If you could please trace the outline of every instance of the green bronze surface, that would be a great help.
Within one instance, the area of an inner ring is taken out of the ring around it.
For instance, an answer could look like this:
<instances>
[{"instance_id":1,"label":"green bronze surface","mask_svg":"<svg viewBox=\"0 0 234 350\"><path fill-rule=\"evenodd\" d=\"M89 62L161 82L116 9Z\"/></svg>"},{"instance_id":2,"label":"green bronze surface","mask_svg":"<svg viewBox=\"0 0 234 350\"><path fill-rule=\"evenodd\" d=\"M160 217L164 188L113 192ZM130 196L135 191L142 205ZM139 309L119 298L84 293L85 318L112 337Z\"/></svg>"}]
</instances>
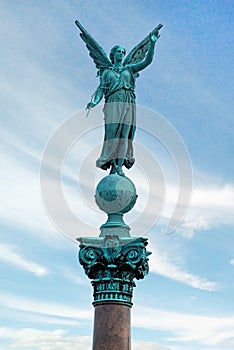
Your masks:
<instances>
[{"instance_id":1,"label":"green bronze surface","mask_svg":"<svg viewBox=\"0 0 234 350\"><path fill-rule=\"evenodd\" d=\"M121 303L131 307L132 303L133 288L135 287L134 279L143 279L149 272L148 257L151 253L146 250L147 238L140 237L136 238L130 236L129 232L130 228L123 220L123 215L132 209L137 199L136 189L132 181L124 175L122 167L131 168L135 161L133 151L133 141L135 133L136 125L135 83L140 71L146 68L153 60L155 44L160 36L159 31L163 25L159 25L150 33L124 58L126 51L122 46L118 45L112 47L109 58L102 48L80 23L76 20L76 24L81 31L80 35L89 51L90 55L98 69L98 75L100 79L100 83L87 107L88 111L99 103L104 96L105 102L104 109L105 131L104 140L101 154L95 165L105 170L110 169L110 175L102 179L97 186L95 197L96 202L100 209L108 214L108 219L101 227L101 232L99 238L79 238L80 243L79 260L86 274L91 280L94 291L94 306L103 303Z\"/></svg>"},{"instance_id":2,"label":"green bronze surface","mask_svg":"<svg viewBox=\"0 0 234 350\"><path fill-rule=\"evenodd\" d=\"M130 228L126 224L123 219L123 214L131 210L135 204L137 198L136 189L133 183L129 178L121 176L117 174L113 174L105 177L101 180L97 186L96 191L95 199L97 204L101 210L108 214L108 218L106 223L101 226L101 236L112 234L116 234L120 237L130 237L129 232Z\"/></svg>"},{"instance_id":3,"label":"green bronze surface","mask_svg":"<svg viewBox=\"0 0 234 350\"><path fill-rule=\"evenodd\" d=\"M149 270L148 263L148 257L151 253L146 250L147 238L140 237L136 238L122 239L115 235L108 235L103 238L95 239L89 238L79 239L80 243L79 260L86 274L92 281L92 285L94 289L94 300L93 304L111 302L123 303L131 307L132 303L133 289L135 285L134 279L142 279L147 275ZM94 240L96 244L93 246Z\"/></svg>"},{"instance_id":4,"label":"green bronze surface","mask_svg":"<svg viewBox=\"0 0 234 350\"><path fill-rule=\"evenodd\" d=\"M96 41L78 21L75 22L81 32L80 35L89 51L90 55L98 69L98 75L100 78L100 83L94 94L92 99L87 105L88 110L96 106L104 96L105 100L104 110L105 132L103 146L101 154L96 163L96 166L106 170L111 167L110 174L118 173L119 175L124 176L122 167L131 168L135 161L133 151L133 142L136 126L135 84L136 78L139 77L139 72L147 67L153 60L155 44L160 36L159 31L162 27L161 23L137 45L132 49L125 59L126 51L122 46L118 45L112 47L109 58L103 49Z\"/></svg>"},{"instance_id":5,"label":"green bronze surface","mask_svg":"<svg viewBox=\"0 0 234 350\"><path fill-rule=\"evenodd\" d=\"M109 175L105 177L101 180L97 186L95 198L96 202L100 209L109 214L114 213L119 213L121 214L126 213L132 209L136 202L137 197L135 185L133 183L129 178L120 176L117 174L112 174L114 175Z\"/></svg>"}]
</instances>

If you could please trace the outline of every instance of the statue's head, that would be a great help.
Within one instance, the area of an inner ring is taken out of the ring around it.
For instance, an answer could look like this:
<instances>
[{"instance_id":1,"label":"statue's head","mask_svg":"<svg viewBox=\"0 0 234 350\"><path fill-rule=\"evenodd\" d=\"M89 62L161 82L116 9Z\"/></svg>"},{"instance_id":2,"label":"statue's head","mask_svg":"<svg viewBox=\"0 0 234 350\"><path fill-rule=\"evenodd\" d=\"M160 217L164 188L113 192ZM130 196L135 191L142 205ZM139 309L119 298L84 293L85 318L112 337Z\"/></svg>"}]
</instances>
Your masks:
<instances>
[{"instance_id":1,"label":"statue's head","mask_svg":"<svg viewBox=\"0 0 234 350\"><path fill-rule=\"evenodd\" d=\"M112 63L114 63L114 56L116 51L120 48L123 50L124 56L126 53L126 51L124 47L120 45L117 45L112 48L109 56Z\"/></svg>"}]
</instances>

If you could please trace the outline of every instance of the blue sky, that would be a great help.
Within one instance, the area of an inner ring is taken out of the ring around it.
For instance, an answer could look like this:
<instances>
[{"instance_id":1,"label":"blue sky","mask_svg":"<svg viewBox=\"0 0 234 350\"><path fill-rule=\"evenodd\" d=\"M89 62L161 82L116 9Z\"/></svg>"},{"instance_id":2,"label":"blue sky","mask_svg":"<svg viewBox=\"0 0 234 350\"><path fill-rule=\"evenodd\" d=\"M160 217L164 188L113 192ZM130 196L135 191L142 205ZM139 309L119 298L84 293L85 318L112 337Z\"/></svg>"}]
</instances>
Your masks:
<instances>
[{"instance_id":1,"label":"blue sky","mask_svg":"<svg viewBox=\"0 0 234 350\"><path fill-rule=\"evenodd\" d=\"M138 130L136 137L136 146L139 150L136 166L126 174L134 180L139 196L136 208L125 218L132 226L144 211L139 227L144 235L147 224L154 222L155 208L146 204L151 192L156 199L159 188L156 183L152 187L153 162L144 172L141 164L142 144L157 161L164 175L166 192L165 202L158 221L148 230L150 257L150 274L143 281L139 281L134 292L134 306L132 310L132 334L133 350L226 350L234 348L234 308L233 299L234 247L233 112L231 55L232 1L129 1L1 1L1 38L1 160L1 232L0 255L1 266L0 309L0 344L2 349L54 350L91 349L93 310L91 305L92 293L89 283L77 261L77 245L73 239L82 235L98 235L105 216L99 212L92 200L96 181L106 174L94 167L95 156L102 140L100 128L87 132L71 147L64 162L62 184L67 203L80 225L75 226L74 237L69 233L62 234L47 216L41 198L39 176L43 152L54 132L75 114L79 121L77 135L97 118L92 110L87 120L83 109L97 85L96 70L73 21L78 18L108 53L115 44L123 44L128 51L159 23L164 24L156 49L154 62L141 75L137 82L137 103L161 114L178 131L185 143L191 159L193 171L193 192L189 208L179 227L168 236L164 232L178 196L178 179L175 166L160 143L146 132ZM153 120L144 127L157 134L157 123ZM59 204L54 200L54 208L59 211ZM139 123L144 126L144 121L138 115ZM61 214L61 221L68 219ZM88 165L91 172L85 173Z\"/></svg>"}]
</instances>

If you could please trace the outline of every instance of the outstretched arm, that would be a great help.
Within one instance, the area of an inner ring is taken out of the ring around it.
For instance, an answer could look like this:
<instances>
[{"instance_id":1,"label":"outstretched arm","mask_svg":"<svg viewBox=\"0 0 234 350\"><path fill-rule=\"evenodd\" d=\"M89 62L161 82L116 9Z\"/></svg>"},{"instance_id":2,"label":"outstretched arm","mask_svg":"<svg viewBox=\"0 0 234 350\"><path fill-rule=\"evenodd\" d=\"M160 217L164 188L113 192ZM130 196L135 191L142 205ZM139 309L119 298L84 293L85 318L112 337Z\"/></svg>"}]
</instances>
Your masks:
<instances>
[{"instance_id":1,"label":"outstretched arm","mask_svg":"<svg viewBox=\"0 0 234 350\"><path fill-rule=\"evenodd\" d=\"M137 63L128 65L132 68L133 73L137 73L137 72L142 70L148 66L152 61L153 60L155 44L158 39L160 36L158 32L157 32L155 36L155 34L151 35L150 42L150 46L146 56L145 59Z\"/></svg>"}]
</instances>

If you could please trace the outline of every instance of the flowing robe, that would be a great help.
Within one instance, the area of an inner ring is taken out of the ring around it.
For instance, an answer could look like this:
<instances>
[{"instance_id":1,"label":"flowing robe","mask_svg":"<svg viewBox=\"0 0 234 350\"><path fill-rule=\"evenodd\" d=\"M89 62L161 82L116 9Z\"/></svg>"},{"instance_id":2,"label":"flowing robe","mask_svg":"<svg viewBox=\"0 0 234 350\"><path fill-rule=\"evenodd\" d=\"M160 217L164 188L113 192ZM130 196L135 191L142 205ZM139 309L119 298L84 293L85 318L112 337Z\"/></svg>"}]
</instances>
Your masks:
<instances>
[{"instance_id":1,"label":"flowing robe","mask_svg":"<svg viewBox=\"0 0 234 350\"><path fill-rule=\"evenodd\" d=\"M101 155L96 163L97 166L105 170L109 168L113 160L115 161L120 158L123 159L123 165L128 168L131 168L135 161L133 154L133 145L132 145L136 127L136 114L135 95L134 91L135 87L135 78L130 67L127 66L118 71L111 67L103 72L99 88L104 92L105 100L104 110L105 132L104 141Z\"/></svg>"}]
</instances>

